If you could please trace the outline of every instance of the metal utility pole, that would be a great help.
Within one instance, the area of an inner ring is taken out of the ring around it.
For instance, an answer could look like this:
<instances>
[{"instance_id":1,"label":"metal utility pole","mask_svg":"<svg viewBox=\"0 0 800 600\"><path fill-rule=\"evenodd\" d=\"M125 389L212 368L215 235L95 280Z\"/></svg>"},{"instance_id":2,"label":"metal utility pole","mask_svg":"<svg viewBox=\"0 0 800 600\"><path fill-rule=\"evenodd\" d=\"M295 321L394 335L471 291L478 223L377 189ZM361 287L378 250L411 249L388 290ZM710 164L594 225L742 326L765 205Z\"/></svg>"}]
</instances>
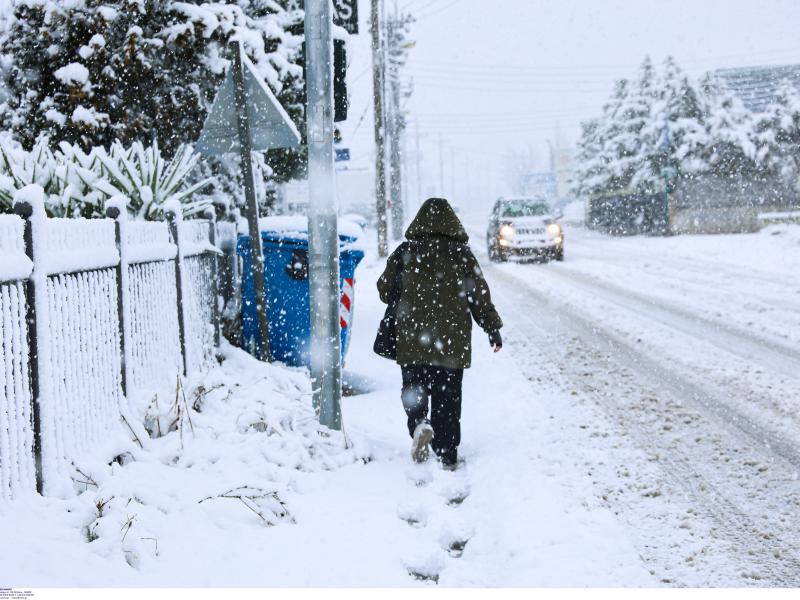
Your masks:
<instances>
[{"instance_id":1,"label":"metal utility pole","mask_svg":"<svg viewBox=\"0 0 800 600\"><path fill-rule=\"evenodd\" d=\"M338 236L333 143L333 87L332 74L333 56L331 0L305 0L305 12L308 164L309 196L308 226L309 232L309 249L308 253L311 325L311 373L314 407L318 411L321 424L335 430L341 430L341 332L339 322L340 297Z\"/></svg>"},{"instance_id":2,"label":"metal utility pole","mask_svg":"<svg viewBox=\"0 0 800 600\"><path fill-rule=\"evenodd\" d=\"M381 38L381 27L379 5L380 0L371 0L372 58L375 158L375 181L378 245L378 257L387 257L388 251L386 202L385 157L384 105L383 96L384 89L383 76L385 55L383 50Z\"/></svg>"},{"instance_id":3,"label":"metal utility pole","mask_svg":"<svg viewBox=\"0 0 800 600\"><path fill-rule=\"evenodd\" d=\"M258 207L255 195L254 178L252 167L251 138L242 63L242 50L240 41L232 41L231 46L233 57L232 64L234 87L234 97L237 117L240 157L245 190L246 212L250 244L251 260L258 323L259 343L256 347L257 357L263 361L271 361L264 277L264 263L262 243L258 221Z\"/></svg>"}]
</instances>

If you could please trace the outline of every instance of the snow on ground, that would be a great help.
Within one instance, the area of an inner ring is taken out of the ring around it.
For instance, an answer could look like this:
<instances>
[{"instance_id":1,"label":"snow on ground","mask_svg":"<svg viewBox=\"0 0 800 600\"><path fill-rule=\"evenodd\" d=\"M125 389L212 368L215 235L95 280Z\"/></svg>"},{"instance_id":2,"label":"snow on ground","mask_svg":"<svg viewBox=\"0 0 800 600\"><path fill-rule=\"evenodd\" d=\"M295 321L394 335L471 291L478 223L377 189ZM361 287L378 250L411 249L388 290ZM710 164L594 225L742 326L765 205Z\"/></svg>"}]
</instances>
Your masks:
<instances>
[{"instance_id":1,"label":"snow on ground","mask_svg":"<svg viewBox=\"0 0 800 600\"><path fill-rule=\"evenodd\" d=\"M236 349L226 348L223 366L189 382L179 429L145 443L145 448L103 473L86 473L85 491L68 500L31 497L0 506L0 582L13 586L394 586L425 585L556 586L657 585L622 524L598 496L585 465L599 450L581 444L582 429L562 428L569 397L547 376L533 381L517 367L513 346L494 356L483 333L476 330L474 366L465 377L462 455L466 466L451 474L433 463L413 465L399 395L399 367L371 353L374 333L383 310L373 286L382 266L371 253L357 272L355 327L348 360L348 378L369 392L344 398L343 410L349 448L338 434L321 435L312 415L308 382L304 372L260 364ZM162 406L163 420L149 426L165 430L178 413ZM199 411L185 411L197 402Z\"/></svg>"},{"instance_id":2,"label":"snow on ground","mask_svg":"<svg viewBox=\"0 0 800 600\"><path fill-rule=\"evenodd\" d=\"M796 523L800 517L796 399L797 282L791 267L800 261L800 227L778 225L756 235L612 239L574 228L568 228L565 263L489 265L482 247L482 221L472 220L473 243L505 323L503 352L493 355L484 334L475 328L474 365L465 375L461 453L466 465L452 474L435 464L413 465L399 396L400 368L370 351L382 310L374 286L383 264L371 251L357 271L354 329L346 366L346 381L358 393L343 399L346 436L321 430L315 422L306 372L261 363L227 346L222 366L186 384L186 402L161 407L162 419L148 424L163 433L177 416L180 426L100 473L87 473L82 492L67 500L31 497L0 506L0 583L13 586L433 586L618 586L797 585L800 560Z\"/></svg>"}]
</instances>

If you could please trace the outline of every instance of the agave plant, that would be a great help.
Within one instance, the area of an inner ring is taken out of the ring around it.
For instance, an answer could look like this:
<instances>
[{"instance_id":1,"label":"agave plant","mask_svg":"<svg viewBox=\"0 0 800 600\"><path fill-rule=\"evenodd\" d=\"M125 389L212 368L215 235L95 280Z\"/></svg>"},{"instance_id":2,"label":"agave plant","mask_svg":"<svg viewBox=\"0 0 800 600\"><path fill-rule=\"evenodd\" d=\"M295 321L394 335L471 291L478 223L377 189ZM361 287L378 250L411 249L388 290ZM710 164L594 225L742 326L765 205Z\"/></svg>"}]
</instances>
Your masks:
<instances>
[{"instance_id":1,"label":"agave plant","mask_svg":"<svg viewBox=\"0 0 800 600\"><path fill-rule=\"evenodd\" d=\"M167 160L163 158L156 142L146 147L139 141L126 148L119 142L115 142L108 152L100 148L94 150L95 165L89 168L78 167L77 171L86 183L109 198L121 194L127 197L129 209L137 220L157 220L163 218L164 203L179 201L183 207L184 215L189 216L203 212L210 204L209 199L191 200L193 194L213 181L210 177L187 186L187 178L200 157L188 146L182 144L171 159Z\"/></svg>"},{"instance_id":2,"label":"agave plant","mask_svg":"<svg viewBox=\"0 0 800 600\"><path fill-rule=\"evenodd\" d=\"M8 137L2 137L0 141L0 203L4 211L11 211L15 191L27 185L34 183L41 185L48 195L58 191L59 186L54 170L56 162L53 153L49 150L46 138L40 138L30 152L25 151Z\"/></svg>"},{"instance_id":3,"label":"agave plant","mask_svg":"<svg viewBox=\"0 0 800 600\"><path fill-rule=\"evenodd\" d=\"M37 182L46 192L46 207L49 214L56 217L104 217L106 199L122 194L127 198L129 209L135 219L156 220L163 218L163 207L166 202L180 203L186 216L202 213L211 203L209 199L193 200L193 194L212 182L212 177L192 184L188 183L190 173L200 157L188 146L181 146L173 157L167 161L162 156L157 143L147 146L137 141L127 148L117 140L108 151L99 146L86 153L78 146L62 142L56 152L50 151L47 138L40 138L31 151L27 152L8 137L0 137L0 211L7 212L11 210L15 192L26 185Z\"/></svg>"}]
</instances>

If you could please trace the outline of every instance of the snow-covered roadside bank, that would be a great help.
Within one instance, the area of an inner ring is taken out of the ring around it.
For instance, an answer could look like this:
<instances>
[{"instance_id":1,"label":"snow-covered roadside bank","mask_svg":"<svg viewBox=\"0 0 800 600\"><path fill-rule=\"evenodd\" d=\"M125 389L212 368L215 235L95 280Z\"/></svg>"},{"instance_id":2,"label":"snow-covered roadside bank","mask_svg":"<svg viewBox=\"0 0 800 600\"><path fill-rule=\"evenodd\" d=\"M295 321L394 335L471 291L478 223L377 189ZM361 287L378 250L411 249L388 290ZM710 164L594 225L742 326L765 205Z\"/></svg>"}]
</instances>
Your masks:
<instances>
[{"instance_id":1,"label":"snow-covered roadside bank","mask_svg":"<svg viewBox=\"0 0 800 600\"><path fill-rule=\"evenodd\" d=\"M306 374L260 363L229 347L223 365L187 386L187 407L195 404L194 390L203 385L198 411L185 412L182 429L151 441L123 466L115 465L103 473L88 473L87 491L67 500L32 497L0 506L0 583L15 586L394 586L421 585L564 586L656 585L612 513L600 503L579 461L564 458L569 447L594 452L554 425L553 409L564 403L564 396L544 374L535 384L519 373L509 349L493 356L483 333L476 330L474 367L466 373L462 449L467 465L454 473L443 472L435 462L413 466L399 396L399 367L371 353L374 332L383 310L373 285L382 267L371 254L357 273L355 326L347 368L372 383L373 391L343 399L344 421L351 447L345 448L339 435L320 435L311 408Z\"/></svg>"}]
</instances>

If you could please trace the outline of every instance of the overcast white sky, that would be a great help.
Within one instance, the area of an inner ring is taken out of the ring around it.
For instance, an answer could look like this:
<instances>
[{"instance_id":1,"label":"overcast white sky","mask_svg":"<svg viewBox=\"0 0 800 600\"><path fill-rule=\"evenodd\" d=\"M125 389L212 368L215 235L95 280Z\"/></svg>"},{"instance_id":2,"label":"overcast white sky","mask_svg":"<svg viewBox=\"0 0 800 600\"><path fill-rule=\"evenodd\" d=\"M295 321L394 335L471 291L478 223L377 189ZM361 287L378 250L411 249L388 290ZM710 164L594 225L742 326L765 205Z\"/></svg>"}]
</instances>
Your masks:
<instances>
[{"instance_id":1,"label":"overcast white sky","mask_svg":"<svg viewBox=\"0 0 800 600\"><path fill-rule=\"evenodd\" d=\"M414 136L419 125L424 196L439 192L439 135L443 140L445 194L463 203L487 203L507 191L501 163L510 148L534 147L542 169L546 168L548 151L545 139L555 140L558 128L562 144L574 144L581 119L597 115L616 78L634 76L638 65L647 53L658 63L670 54L693 76L718 67L800 63L800 1L796 0L556 0L397 0L398 7L418 17L411 34L416 43L404 76L414 82L414 93L406 106L410 122L408 145L411 198L416 198ZM341 128L355 161L370 161L373 152L371 59L368 23L370 0L358 0L363 32L353 39L349 74L352 106L349 120ZM393 10L395 0L384 0L387 10Z\"/></svg>"}]
</instances>

